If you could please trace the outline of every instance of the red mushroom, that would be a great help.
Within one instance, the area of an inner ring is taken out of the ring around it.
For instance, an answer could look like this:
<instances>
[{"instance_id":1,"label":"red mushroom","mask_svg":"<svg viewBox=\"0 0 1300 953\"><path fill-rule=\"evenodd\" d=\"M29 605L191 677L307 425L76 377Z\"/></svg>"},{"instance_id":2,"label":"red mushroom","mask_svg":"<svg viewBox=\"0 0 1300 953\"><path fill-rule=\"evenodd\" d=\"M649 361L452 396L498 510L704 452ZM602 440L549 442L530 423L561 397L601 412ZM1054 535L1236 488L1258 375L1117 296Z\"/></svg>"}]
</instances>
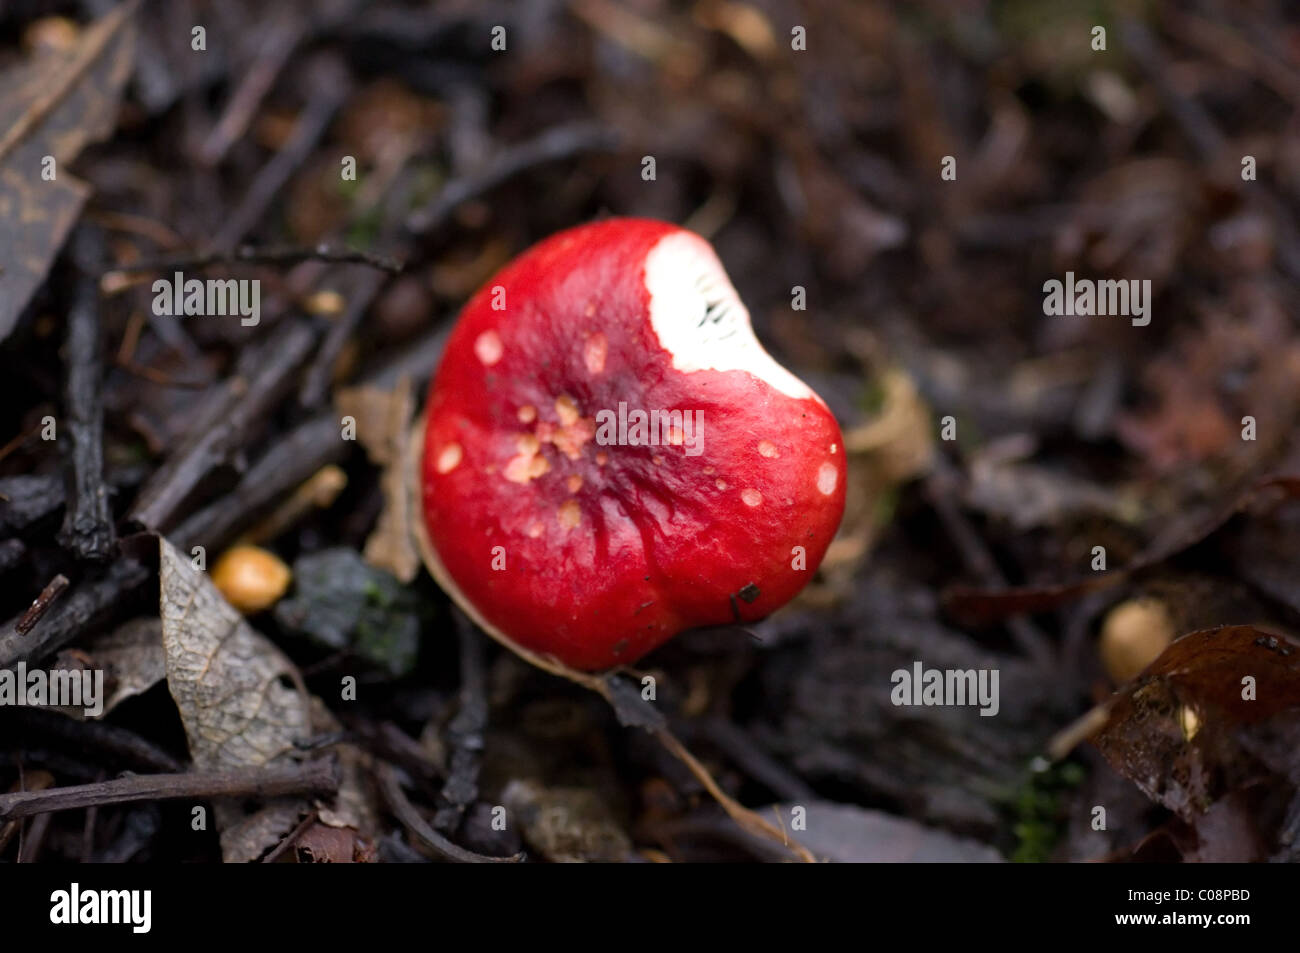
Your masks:
<instances>
[{"instance_id":1,"label":"red mushroom","mask_svg":"<svg viewBox=\"0 0 1300 953\"><path fill-rule=\"evenodd\" d=\"M515 258L469 301L449 339L429 393L421 475L429 568L463 609L517 644L578 669L594 670L634 661L686 628L759 620L790 600L812 576L840 523L845 499L845 457L839 426L821 398L769 356L752 333L749 316L708 242L687 230L653 220L615 219L560 232Z\"/></svg>"}]
</instances>

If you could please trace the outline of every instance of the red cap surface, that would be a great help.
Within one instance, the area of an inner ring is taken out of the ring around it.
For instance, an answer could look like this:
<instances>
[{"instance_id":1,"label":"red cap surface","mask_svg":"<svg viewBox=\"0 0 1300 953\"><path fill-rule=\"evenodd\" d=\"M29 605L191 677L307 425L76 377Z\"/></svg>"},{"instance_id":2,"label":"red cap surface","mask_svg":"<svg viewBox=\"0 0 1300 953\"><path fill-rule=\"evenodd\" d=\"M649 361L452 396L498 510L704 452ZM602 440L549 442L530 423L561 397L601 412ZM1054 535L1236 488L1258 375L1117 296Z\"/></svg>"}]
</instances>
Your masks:
<instances>
[{"instance_id":1,"label":"red cap surface","mask_svg":"<svg viewBox=\"0 0 1300 953\"><path fill-rule=\"evenodd\" d=\"M754 337L747 313L708 242L692 233L658 220L614 219L561 232L515 258L470 299L452 333L429 392L422 472L423 511L428 537L455 598L515 642L578 669L594 670L634 661L685 628L761 619L791 599L810 580L838 527L845 499L845 455L838 425L821 399L768 355Z\"/></svg>"}]
</instances>

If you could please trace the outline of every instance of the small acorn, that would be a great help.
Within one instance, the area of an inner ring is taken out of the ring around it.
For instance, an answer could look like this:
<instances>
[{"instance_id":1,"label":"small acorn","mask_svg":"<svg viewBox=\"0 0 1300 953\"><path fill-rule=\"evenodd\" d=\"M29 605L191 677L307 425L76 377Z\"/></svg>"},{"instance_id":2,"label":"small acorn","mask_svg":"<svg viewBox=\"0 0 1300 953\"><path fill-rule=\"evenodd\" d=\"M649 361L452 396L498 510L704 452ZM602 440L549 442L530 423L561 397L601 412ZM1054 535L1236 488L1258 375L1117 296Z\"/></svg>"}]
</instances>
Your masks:
<instances>
[{"instance_id":1,"label":"small acorn","mask_svg":"<svg viewBox=\"0 0 1300 953\"><path fill-rule=\"evenodd\" d=\"M1112 608L1103 622L1099 646L1101 660L1111 680L1118 685L1128 682L1139 674L1158 657L1174 638L1174 625L1168 610L1163 602L1157 599L1145 597L1125 601Z\"/></svg>"},{"instance_id":2,"label":"small acorn","mask_svg":"<svg viewBox=\"0 0 1300 953\"><path fill-rule=\"evenodd\" d=\"M222 554L212 570L211 577L214 584L228 602L245 615L249 615L266 610L276 603L287 591L292 575L290 568L274 554L257 546L242 544L234 546Z\"/></svg>"}]
</instances>

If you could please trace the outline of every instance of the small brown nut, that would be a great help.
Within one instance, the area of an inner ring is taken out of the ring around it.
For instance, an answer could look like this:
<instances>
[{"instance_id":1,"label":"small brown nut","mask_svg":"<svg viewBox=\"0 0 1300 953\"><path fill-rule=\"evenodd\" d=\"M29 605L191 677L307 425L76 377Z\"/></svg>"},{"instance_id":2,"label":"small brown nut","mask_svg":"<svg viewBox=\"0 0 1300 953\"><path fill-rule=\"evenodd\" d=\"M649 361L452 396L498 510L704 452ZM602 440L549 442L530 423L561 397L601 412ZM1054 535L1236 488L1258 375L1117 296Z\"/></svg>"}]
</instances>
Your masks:
<instances>
[{"instance_id":1,"label":"small brown nut","mask_svg":"<svg viewBox=\"0 0 1300 953\"><path fill-rule=\"evenodd\" d=\"M29 52L35 51L61 53L65 53L73 49L79 40L81 30L74 21L64 17L55 16L35 20L25 30L22 37L22 47Z\"/></svg>"},{"instance_id":2,"label":"small brown nut","mask_svg":"<svg viewBox=\"0 0 1300 953\"><path fill-rule=\"evenodd\" d=\"M262 611L270 607L285 594L291 579L291 569L273 553L259 547L240 544L223 553L212 570L212 581L225 598L236 608L246 615Z\"/></svg>"},{"instance_id":3,"label":"small brown nut","mask_svg":"<svg viewBox=\"0 0 1300 953\"><path fill-rule=\"evenodd\" d=\"M301 302L302 308L310 314L329 317L337 317L346 309L347 303L342 294L335 290L321 290L308 295Z\"/></svg>"},{"instance_id":4,"label":"small brown nut","mask_svg":"<svg viewBox=\"0 0 1300 953\"><path fill-rule=\"evenodd\" d=\"M1111 609L1102 626L1099 649L1102 662L1109 676L1115 684L1123 684L1135 677L1157 658L1174 638L1173 623L1168 611L1161 601L1150 597L1124 601Z\"/></svg>"}]
</instances>

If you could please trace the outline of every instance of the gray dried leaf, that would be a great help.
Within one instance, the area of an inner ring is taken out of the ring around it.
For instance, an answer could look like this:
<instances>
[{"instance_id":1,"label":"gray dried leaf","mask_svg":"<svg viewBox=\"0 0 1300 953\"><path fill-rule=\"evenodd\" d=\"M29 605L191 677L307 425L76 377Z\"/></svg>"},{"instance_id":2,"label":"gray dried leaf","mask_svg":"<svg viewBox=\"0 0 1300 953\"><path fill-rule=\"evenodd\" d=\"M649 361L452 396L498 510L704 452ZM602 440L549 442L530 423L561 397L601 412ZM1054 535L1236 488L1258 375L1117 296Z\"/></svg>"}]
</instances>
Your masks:
<instances>
[{"instance_id":1,"label":"gray dried leaf","mask_svg":"<svg viewBox=\"0 0 1300 953\"><path fill-rule=\"evenodd\" d=\"M193 568L188 558L164 539L160 538L160 609L168 685L180 711L194 763L203 770L265 765L293 753L295 742L305 741L311 735L308 695L296 686L297 676L293 665L274 644L254 630L220 594L207 575Z\"/></svg>"},{"instance_id":2,"label":"gray dried leaf","mask_svg":"<svg viewBox=\"0 0 1300 953\"><path fill-rule=\"evenodd\" d=\"M249 863L257 860L266 853L267 849L277 844L297 826L305 809L305 802L297 798L279 798L269 802L266 806L250 815L231 817L229 823L222 827L221 840L223 859L226 863ZM219 822L223 811L218 811Z\"/></svg>"},{"instance_id":3,"label":"gray dried leaf","mask_svg":"<svg viewBox=\"0 0 1300 953\"><path fill-rule=\"evenodd\" d=\"M274 644L253 629L221 595L205 574L193 568L189 560L168 541L160 538L160 610L168 687L179 709L194 763L203 770L266 765L291 760L296 744L311 737L310 701L291 662ZM236 803L219 802L213 807L226 862L247 862L274 846L310 807L304 798L277 799L248 817Z\"/></svg>"}]
</instances>

